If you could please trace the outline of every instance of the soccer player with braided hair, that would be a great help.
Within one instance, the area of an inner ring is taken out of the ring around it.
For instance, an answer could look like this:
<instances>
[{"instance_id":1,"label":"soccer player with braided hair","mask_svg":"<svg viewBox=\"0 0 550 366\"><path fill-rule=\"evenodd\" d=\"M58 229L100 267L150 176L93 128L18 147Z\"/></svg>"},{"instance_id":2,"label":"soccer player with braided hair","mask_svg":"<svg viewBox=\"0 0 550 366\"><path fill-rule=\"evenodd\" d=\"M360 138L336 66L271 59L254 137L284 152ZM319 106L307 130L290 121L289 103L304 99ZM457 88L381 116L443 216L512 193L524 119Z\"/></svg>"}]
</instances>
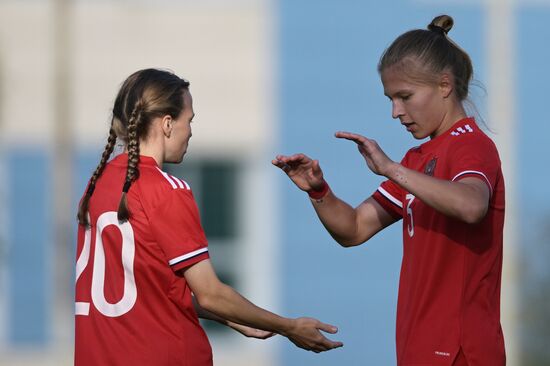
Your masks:
<instances>
[{"instance_id":1,"label":"soccer player with braided hair","mask_svg":"<svg viewBox=\"0 0 550 366\"><path fill-rule=\"evenodd\" d=\"M430 139L408 151L400 163L392 161L374 140L355 133L337 132L336 137L353 141L372 172L386 178L371 196L354 208L336 196L325 181L318 161L301 154L276 156L272 163L283 170L299 188L309 193L313 207L324 226L336 241L344 247L356 246L365 242L380 231L398 221L403 219L403 255L398 296L396 331L397 365L503 366L505 362L504 341L500 323L500 296L503 250L504 184L498 152L494 144L463 108L473 71L470 56L446 35L454 24L451 17L443 15L435 18L426 29L411 30L399 36L382 55L378 67L385 93L392 103L392 117L400 122L415 139Z\"/></svg>"},{"instance_id":2,"label":"soccer player with braided hair","mask_svg":"<svg viewBox=\"0 0 550 366\"><path fill-rule=\"evenodd\" d=\"M186 151L191 134L191 124L194 114L188 82L170 72L156 69L145 69L132 74L123 84L115 100L108 140L100 161L90 180L78 210L78 230L75 303L75 366L100 365L155 365L208 366L213 364L210 344L198 320L198 315L221 322L250 337L266 338L275 333L285 336L298 347L316 352L326 351L343 345L326 338L321 332L336 333L337 328L312 318L284 318L256 306L219 280L210 262L206 237L201 226L197 207L188 183L163 171L162 163L180 163ZM125 142L125 152L109 160L118 137Z\"/></svg>"}]
</instances>

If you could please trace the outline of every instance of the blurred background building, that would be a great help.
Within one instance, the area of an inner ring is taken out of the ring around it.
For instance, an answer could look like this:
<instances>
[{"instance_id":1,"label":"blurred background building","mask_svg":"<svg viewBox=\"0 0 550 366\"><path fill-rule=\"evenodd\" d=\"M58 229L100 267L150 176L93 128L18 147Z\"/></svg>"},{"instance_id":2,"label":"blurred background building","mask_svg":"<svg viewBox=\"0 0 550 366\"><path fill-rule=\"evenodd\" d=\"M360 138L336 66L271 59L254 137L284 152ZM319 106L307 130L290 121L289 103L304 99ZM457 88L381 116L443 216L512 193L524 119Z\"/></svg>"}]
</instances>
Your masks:
<instances>
[{"instance_id":1,"label":"blurred background building","mask_svg":"<svg viewBox=\"0 0 550 366\"><path fill-rule=\"evenodd\" d=\"M401 252L400 224L388 229L366 245L342 250L321 227L304 193L297 190L269 162L276 153L304 152L319 160L335 193L355 205L374 192L381 179L370 173L353 145L333 138L335 130L352 130L376 139L394 160L400 159L407 149L418 143L393 120L375 68L379 57L392 40L406 30L425 27L436 14L452 14L456 24L450 35L473 59L478 87L472 89L472 100L500 148L507 185L507 219L502 314L509 365L550 365L550 271L546 263L550 255L550 197L548 164L550 127L546 91L550 78L547 63L550 53L550 28L542 26L550 16L550 0L501 0L471 1L397 0L390 2L358 0L157 0L0 0L0 365L68 365L72 364L76 205L102 151L108 131L112 104L121 82L134 71L148 67L168 68L190 81L196 115L189 152L183 165L165 167L188 181L195 192L209 240L214 264L221 277L257 304L290 317L308 315L339 326L343 348L320 355L302 351L283 339L252 340L205 322L213 346L215 365L395 365L395 312Z\"/></svg>"}]
</instances>

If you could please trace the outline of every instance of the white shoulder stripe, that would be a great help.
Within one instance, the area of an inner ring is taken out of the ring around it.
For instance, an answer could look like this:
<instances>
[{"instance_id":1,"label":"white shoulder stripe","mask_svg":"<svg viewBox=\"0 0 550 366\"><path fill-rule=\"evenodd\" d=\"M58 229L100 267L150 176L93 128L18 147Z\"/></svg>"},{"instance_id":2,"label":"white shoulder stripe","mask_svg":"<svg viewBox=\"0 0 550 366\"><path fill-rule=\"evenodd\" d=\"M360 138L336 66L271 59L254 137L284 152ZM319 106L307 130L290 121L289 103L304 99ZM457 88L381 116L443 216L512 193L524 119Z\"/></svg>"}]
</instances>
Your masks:
<instances>
[{"instance_id":1,"label":"white shoulder stripe","mask_svg":"<svg viewBox=\"0 0 550 366\"><path fill-rule=\"evenodd\" d=\"M169 265L173 265L181 262L201 254L207 252L209 248L206 247L199 249L181 256L169 260Z\"/></svg>"},{"instance_id":2,"label":"white shoulder stripe","mask_svg":"<svg viewBox=\"0 0 550 366\"><path fill-rule=\"evenodd\" d=\"M397 199L384 189L382 187L378 187L378 191L384 196L388 199L393 203L399 207L403 209L402 202Z\"/></svg>"},{"instance_id":3,"label":"white shoulder stripe","mask_svg":"<svg viewBox=\"0 0 550 366\"><path fill-rule=\"evenodd\" d=\"M174 181L170 178L168 174L163 171L159 168L157 167L158 170L171 185L175 190L177 187L177 186Z\"/></svg>"},{"instance_id":4,"label":"white shoulder stripe","mask_svg":"<svg viewBox=\"0 0 550 366\"><path fill-rule=\"evenodd\" d=\"M176 177L170 175L170 177L173 181L177 182L176 183L179 187L180 188L184 188L184 186L180 179Z\"/></svg>"},{"instance_id":5,"label":"white shoulder stripe","mask_svg":"<svg viewBox=\"0 0 550 366\"><path fill-rule=\"evenodd\" d=\"M491 196L493 192L493 188L489 180L485 174L481 172L477 171L470 170L466 170L466 171L461 172L455 176L452 180L452 181L456 181L458 177L468 174L474 174L481 175L485 180L490 190Z\"/></svg>"},{"instance_id":6,"label":"white shoulder stripe","mask_svg":"<svg viewBox=\"0 0 550 366\"><path fill-rule=\"evenodd\" d=\"M179 178L174 176L171 176L171 178L175 180L178 184L180 188L184 188L188 190L190 190L191 189L188 183L182 179Z\"/></svg>"}]
</instances>

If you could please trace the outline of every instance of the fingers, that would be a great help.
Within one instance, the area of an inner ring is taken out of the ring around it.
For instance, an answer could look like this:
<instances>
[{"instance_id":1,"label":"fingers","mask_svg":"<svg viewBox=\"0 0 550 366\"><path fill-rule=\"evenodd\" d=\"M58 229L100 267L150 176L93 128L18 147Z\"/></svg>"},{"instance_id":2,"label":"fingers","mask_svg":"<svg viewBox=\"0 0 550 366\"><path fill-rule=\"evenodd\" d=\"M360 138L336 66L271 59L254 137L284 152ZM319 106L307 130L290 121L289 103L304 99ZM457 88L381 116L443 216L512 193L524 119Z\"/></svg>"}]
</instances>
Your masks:
<instances>
[{"instance_id":1,"label":"fingers","mask_svg":"<svg viewBox=\"0 0 550 366\"><path fill-rule=\"evenodd\" d=\"M291 169L289 165L283 161L281 160L273 159L272 162L273 165L279 168L285 172L286 174Z\"/></svg>"},{"instance_id":2,"label":"fingers","mask_svg":"<svg viewBox=\"0 0 550 366\"><path fill-rule=\"evenodd\" d=\"M271 337L275 335L275 333L268 331L263 330L240 324L229 321L227 321L227 325L238 332L247 337L261 339L266 339Z\"/></svg>"},{"instance_id":3,"label":"fingers","mask_svg":"<svg viewBox=\"0 0 550 366\"><path fill-rule=\"evenodd\" d=\"M318 175L321 174L321 170L320 165L318 160L313 160L312 163L312 170L314 175Z\"/></svg>"},{"instance_id":4,"label":"fingers","mask_svg":"<svg viewBox=\"0 0 550 366\"><path fill-rule=\"evenodd\" d=\"M294 163L307 162L311 160L305 154L301 153L297 153L289 156L283 155L277 155L273 161L279 161L288 164Z\"/></svg>"},{"instance_id":5,"label":"fingers","mask_svg":"<svg viewBox=\"0 0 550 366\"><path fill-rule=\"evenodd\" d=\"M300 318L298 320L300 329L296 335L290 338L298 347L318 353L341 347L343 346L343 343L338 341L333 341L325 337L321 331L324 331L334 335L339 330L333 325L323 323L316 319L312 318Z\"/></svg>"},{"instance_id":6,"label":"fingers","mask_svg":"<svg viewBox=\"0 0 550 366\"><path fill-rule=\"evenodd\" d=\"M323 336L322 335L323 338L321 343L321 347L322 345L324 351L336 348L342 347L344 343L337 341L333 341ZM335 334L338 332L338 328L335 326L329 324L323 323L319 321L318 325L317 326L318 329L331 334Z\"/></svg>"},{"instance_id":7,"label":"fingers","mask_svg":"<svg viewBox=\"0 0 550 366\"><path fill-rule=\"evenodd\" d=\"M258 330L254 330L249 336L250 337L264 340L274 336L275 334L276 333L261 330L257 329Z\"/></svg>"},{"instance_id":8,"label":"fingers","mask_svg":"<svg viewBox=\"0 0 550 366\"><path fill-rule=\"evenodd\" d=\"M328 333L335 334L338 332L338 328L335 326L328 324L323 323L319 321L319 323L317 326L318 329Z\"/></svg>"},{"instance_id":9,"label":"fingers","mask_svg":"<svg viewBox=\"0 0 550 366\"><path fill-rule=\"evenodd\" d=\"M335 137L345 139L356 142L358 144L362 144L369 141L370 140L361 135L349 132L341 131L339 131L335 133Z\"/></svg>"},{"instance_id":10,"label":"fingers","mask_svg":"<svg viewBox=\"0 0 550 366\"><path fill-rule=\"evenodd\" d=\"M321 339L315 344L310 348L310 350L317 353L322 352L328 351L333 349L343 347L343 343L338 341L333 341L321 335L322 339Z\"/></svg>"},{"instance_id":11,"label":"fingers","mask_svg":"<svg viewBox=\"0 0 550 366\"><path fill-rule=\"evenodd\" d=\"M287 173L294 168L299 166L303 164L307 164L311 162L311 159L302 153L292 155L288 156L284 155L278 155L271 161L273 165L278 167L286 173Z\"/></svg>"}]
</instances>

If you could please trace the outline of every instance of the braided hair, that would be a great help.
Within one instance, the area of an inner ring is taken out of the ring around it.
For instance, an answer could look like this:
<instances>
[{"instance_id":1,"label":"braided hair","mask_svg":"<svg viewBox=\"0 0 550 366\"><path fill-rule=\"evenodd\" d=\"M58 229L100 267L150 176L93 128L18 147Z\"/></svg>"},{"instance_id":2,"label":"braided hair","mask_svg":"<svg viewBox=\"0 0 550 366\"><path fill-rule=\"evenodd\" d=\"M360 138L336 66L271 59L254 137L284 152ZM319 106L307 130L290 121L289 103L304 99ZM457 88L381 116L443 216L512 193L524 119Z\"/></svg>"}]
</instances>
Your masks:
<instances>
[{"instance_id":1,"label":"braided hair","mask_svg":"<svg viewBox=\"0 0 550 366\"><path fill-rule=\"evenodd\" d=\"M117 213L119 222L126 222L131 216L126 197L132 184L139 178L140 140L146 139L151 121L155 118L169 115L176 120L184 109L183 94L189 87L189 82L168 71L156 69L145 69L136 72L128 77L122 85L114 103L112 120L106 145L99 163L90 180L85 194L80 204L77 216L79 224L89 226L88 212L90 200L94 192L97 181L102 174L118 138L125 142L128 152L128 159L126 175L123 183L122 194Z\"/></svg>"}]
</instances>

